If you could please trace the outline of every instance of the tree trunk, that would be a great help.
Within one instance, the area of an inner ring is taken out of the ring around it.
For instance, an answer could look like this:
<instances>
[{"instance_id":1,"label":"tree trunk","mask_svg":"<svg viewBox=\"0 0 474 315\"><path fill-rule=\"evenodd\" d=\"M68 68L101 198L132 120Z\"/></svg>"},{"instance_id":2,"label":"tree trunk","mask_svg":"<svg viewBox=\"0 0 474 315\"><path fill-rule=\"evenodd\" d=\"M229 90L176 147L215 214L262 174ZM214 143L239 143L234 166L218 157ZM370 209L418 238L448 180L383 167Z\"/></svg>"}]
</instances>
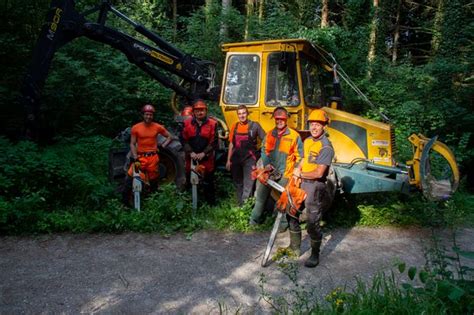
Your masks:
<instances>
[{"instance_id":1,"label":"tree trunk","mask_svg":"<svg viewBox=\"0 0 474 315\"><path fill-rule=\"evenodd\" d=\"M371 66L374 60L375 60L376 52L377 35L378 27L378 16L379 4L379 0L373 0L374 14L372 20L370 30L369 43L368 58L367 56L368 64L368 74L367 72L369 79L371 76Z\"/></svg>"},{"instance_id":2,"label":"tree trunk","mask_svg":"<svg viewBox=\"0 0 474 315\"><path fill-rule=\"evenodd\" d=\"M373 62L375 58L376 50L376 40L377 36L378 20L378 16L379 0L373 0L374 14L371 24L369 40L369 45L368 60L369 62Z\"/></svg>"},{"instance_id":3,"label":"tree trunk","mask_svg":"<svg viewBox=\"0 0 474 315\"><path fill-rule=\"evenodd\" d=\"M223 39L227 38L228 34L228 26L226 20L226 16L227 16L232 5L232 0L222 0L222 14L224 18L222 20L220 30L220 38Z\"/></svg>"},{"instance_id":4,"label":"tree trunk","mask_svg":"<svg viewBox=\"0 0 474 315\"><path fill-rule=\"evenodd\" d=\"M172 12L173 30L173 42L176 42L177 40L177 4L177 0L172 0Z\"/></svg>"},{"instance_id":5,"label":"tree trunk","mask_svg":"<svg viewBox=\"0 0 474 315\"><path fill-rule=\"evenodd\" d=\"M329 0L322 0L322 4L321 19L321 28L325 28L329 26L329 17L328 19L329 13Z\"/></svg>"},{"instance_id":6,"label":"tree trunk","mask_svg":"<svg viewBox=\"0 0 474 315\"><path fill-rule=\"evenodd\" d=\"M396 62L398 58L398 50L400 34L400 12L401 8L402 0L399 0L398 2L396 14L396 18L394 32L393 38L392 57L392 63Z\"/></svg>"},{"instance_id":7,"label":"tree trunk","mask_svg":"<svg viewBox=\"0 0 474 315\"><path fill-rule=\"evenodd\" d=\"M264 2L265 4L264 0L259 0L259 9L258 13L259 11L258 18L259 23L260 25L263 21L264 11Z\"/></svg>"},{"instance_id":8,"label":"tree trunk","mask_svg":"<svg viewBox=\"0 0 474 315\"><path fill-rule=\"evenodd\" d=\"M445 16L445 0L438 0L437 3L436 11L434 19L433 27L433 31L431 43L431 55L434 56L438 51L442 38L441 33L442 35L442 28Z\"/></svg>"},{"instance_id":9,"label":"tree trunk","mask_svg":"<svg viewBox=\"0 0 474 315\"><path fill-rule=\"evenodd\" d=\"M247 0L246 7L246 19L244 35L244 40L248 40L249 36L249 30L251 18L253 17L254 9L254 0Z\"/></svg>"}]
</instances>

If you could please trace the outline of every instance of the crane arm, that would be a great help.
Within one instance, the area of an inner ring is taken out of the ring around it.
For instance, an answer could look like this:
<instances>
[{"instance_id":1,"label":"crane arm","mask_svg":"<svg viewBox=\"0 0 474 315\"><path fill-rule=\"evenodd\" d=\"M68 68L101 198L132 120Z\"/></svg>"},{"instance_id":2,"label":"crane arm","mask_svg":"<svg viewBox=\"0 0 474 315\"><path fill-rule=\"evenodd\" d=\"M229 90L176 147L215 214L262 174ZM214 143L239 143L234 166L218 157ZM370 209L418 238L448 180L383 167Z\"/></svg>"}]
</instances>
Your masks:
<instances>
[{"instance_id":1,"label":"crane arm","mask_svg":"<svg viewBox=\"0 0 474 315\"><path fill-rule=\"evenodd\" d=\"M209 61L201 60L183 52L140 24L135 22L119 11L107 1L103 1L93 8L81 13L76 10L74 0L53 0L33 53L32 62L27 71L21 91L21 102L25 109L27 116L27 127L34 130L40 107L39 102L42 90L50 68L51 62L57 50L76 38L84 36L92 40L106 44L120 51L127 56L128 60L164 86L189 99L200 98L214 100L218 98L219 88L214 85L215 73L215 64ZM109 14L112 14L133 26L134 30L149 39L153 44L147 44L122 31L106 25ZM185 89L170 73L190 83L191 88ZM89 21L86 17L94 13L98 13L97 21Z\"/></svg>"}]
</instances>

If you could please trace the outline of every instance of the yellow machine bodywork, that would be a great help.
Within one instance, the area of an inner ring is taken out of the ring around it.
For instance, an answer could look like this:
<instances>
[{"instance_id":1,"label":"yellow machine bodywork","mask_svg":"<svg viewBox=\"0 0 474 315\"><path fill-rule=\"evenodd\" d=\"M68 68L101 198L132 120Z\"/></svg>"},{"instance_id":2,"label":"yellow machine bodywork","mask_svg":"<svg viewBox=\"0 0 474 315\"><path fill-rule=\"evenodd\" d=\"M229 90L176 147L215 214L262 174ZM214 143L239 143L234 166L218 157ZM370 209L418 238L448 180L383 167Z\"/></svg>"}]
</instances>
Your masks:
<instances>
[{"instance_id":1,"label":"yellow machine bodywork","mask_svg":"<svg viewBox=\"0 0 474 315\"><path fill-rule=\"evenodd\" d=\"M264 130L268 131L274 128L273 111L278 106L284 106L289 112L288 126L299 131L303 138L309 135L307 120L309 113L316 108L323 108L331 119L327 131L335 151L334 165L342 166L339 176L352 177L349 182L358 181L369 188L354 187L354 192L364 192L400 189L406 191L408 185L423 189L423 180L429 175L420 173L420 165L421 151L427 141L424 136L411 136L410 140L417 149L414 157L404 168L400 168L394 159L395 144L392 126L388 124L361 117L339 109L337 98L325 95L328 86L321 82L321 77L332 75L333 66L322 60L322 54L309 42L302 39L288 39L224 44L222 49L226 54L226 59L220 101L220 106L228 128L237 123L237 107L245 104L249 111L249 119L260 123ZM437 141L429 147L439 153L447 160L453 174L452 192L456 189L459 178L459 174L453 153L443 144ZM348 173L346 169L362 161L367 165L363 167L356 168ZM391 188L391 184L386 184L389 179L398 182ZM374 178L377 183L372 185Z\"/></svg>"},{"instance_id":2,"label":"yellow machine bodywork","mask_svg":"<svg viewBox=\"0 0 474 315\"><path fill-rule=\"evenodd\" d=\"M328 129L328 133L335 149L335 162L344 163L350 163L355 159L362 158L371 160L375 163L390 166L395 165L392 160L393 142L390 125L361 117L344 111L329 107L323 107L330 117L331 123ZM268 89L267 70L269 55L279 52L289 52L302 53L316 58L317 53L309 42L297 39L292 40L249 42L222 45L226 54L226 67L223 73L228 73L229 60L237 55L254 55L260 59L258 72L259 76L256 82L258 82L257 95L252 102L243 103L249 108L249 119L260 123L263 129L267 131L275 127L272 113L276 106L268 102L265 93ZM290 115L288 122L290 127L303 132L307 129L306 119L311 110L323 104L316 104L311 106L305 102L303 82L298 79L299 104L291 106L284 102L279 104L287 109ZM226 80L230 79L225 76L221 96L220 104L226 122L230 127L238 121L236 109L240 104L236 102L232 103L225 99ZM297 77L301 78L299 59L297 56ZM315 64L319 62L314 59Z\"/></svg>"}]
</instances>

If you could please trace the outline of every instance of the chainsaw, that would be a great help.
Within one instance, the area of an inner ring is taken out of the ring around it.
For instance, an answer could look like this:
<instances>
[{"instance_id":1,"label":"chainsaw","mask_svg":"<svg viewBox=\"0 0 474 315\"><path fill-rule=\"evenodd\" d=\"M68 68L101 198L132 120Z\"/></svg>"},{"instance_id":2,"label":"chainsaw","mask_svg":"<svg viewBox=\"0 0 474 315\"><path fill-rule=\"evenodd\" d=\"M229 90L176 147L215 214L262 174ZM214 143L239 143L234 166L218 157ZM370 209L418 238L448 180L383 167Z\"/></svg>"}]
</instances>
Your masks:
<instances>
[{"instance_id":1,"label":"chainsaw","mask_svg":"<svg viewBox=\"0 0 474 315\"><path fill-rule=\"evenodd\" d=\"M199 163L195 160L191 160L191 169L190 180L192 187L192 203L193 215L194 217L197 208L198 200L198 187L200 180L200 174L198 170Z\"/></svg>"},{"instance_id":2,"label":"chainsaw","mask_svg":"<svg viewBox=\"0 0 474 315\"><path fill-rule=\"evenodd\" d=\"M282 186L273 179L271 178L280 178L279 173L275 175L276 171L274 169L270 170L260 169L255 169L252 173L252 178L257 179L263 184L268 186L283 194L286 190L286 194L288 201L289 209L294 209L295 211L299 209L299 205L293 200L293 197L289 190ZM283 216L284 212L278 210L277 215L273 226L270 237L267 244L261 264L262 267L267 267L267 262L269 257L276 238L280 223ZM304 198L307 196L304 194Z\"/></svg>"},{"instance_id":3,"label":"chainsaw","mask_svg":"<svg viewBox=\"0 0 474 315\"><path fill-rule=\"evenodd\" d=\"M262 268L267 266L267 262L269 257L276 238L280 223L284 213L279 211L278 210L277 215L277 216L273 225L273 226L270 237L267 244L263 258L261 264ZM285 192L285 188L276 182L270 179L266 179L266 184L281 193ZM289 199L290 203L292 203L291 199L291 195Z\"/></svg>"},{"instance_id":4,"label":"chainsaw","mask_svg":"<svg viewBox=\"0 0 474 315\"><path fill-rule=\"evenodd\" d=\"M133 167L133 176L132 189L134 196L134 208L138 211L140 211L140 196L142 189L143 186L143 182L140 176L140 172L138 166L134 164Z\"/></svg>"}]
</instances>

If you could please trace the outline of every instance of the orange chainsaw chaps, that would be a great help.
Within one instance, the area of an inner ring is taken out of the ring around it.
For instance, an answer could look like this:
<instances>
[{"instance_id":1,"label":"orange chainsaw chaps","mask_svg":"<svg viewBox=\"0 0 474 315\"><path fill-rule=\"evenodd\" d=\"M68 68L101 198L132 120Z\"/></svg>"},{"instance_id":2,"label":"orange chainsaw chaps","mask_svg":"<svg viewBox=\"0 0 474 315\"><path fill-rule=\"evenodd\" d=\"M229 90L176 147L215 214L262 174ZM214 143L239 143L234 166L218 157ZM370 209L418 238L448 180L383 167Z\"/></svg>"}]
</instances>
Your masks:
<instances>
[{"instance_id":1,"label":"orange chainsaw chaps","mask_svg":"<svg viewBox=\"0 0 474 315\"><path fill-rule=\"evenodd\" d=\"M289 205L288 195L286 190L282 192L279 199L277 200L276 205L277 210L284 213Z\"/></svg>"},{"instance_id":2,"label":"orange chainsaw chaps","mask_svg":"<svg viewBox=\"0 0 474 315\"><path fill-rule=\"evenodd\" d=\"M291 216L295 217L298 215L300 207L304 202L306 198L307 194L303 189L299 188L301 181L298 179L292 178L287 185L284 192L281 195L279 199L276 204L277 209L281 212L288 212ZM289 201L288 194L291 196L291 200L294 202L292 206Z\"/></svg>"}]
</instances>

